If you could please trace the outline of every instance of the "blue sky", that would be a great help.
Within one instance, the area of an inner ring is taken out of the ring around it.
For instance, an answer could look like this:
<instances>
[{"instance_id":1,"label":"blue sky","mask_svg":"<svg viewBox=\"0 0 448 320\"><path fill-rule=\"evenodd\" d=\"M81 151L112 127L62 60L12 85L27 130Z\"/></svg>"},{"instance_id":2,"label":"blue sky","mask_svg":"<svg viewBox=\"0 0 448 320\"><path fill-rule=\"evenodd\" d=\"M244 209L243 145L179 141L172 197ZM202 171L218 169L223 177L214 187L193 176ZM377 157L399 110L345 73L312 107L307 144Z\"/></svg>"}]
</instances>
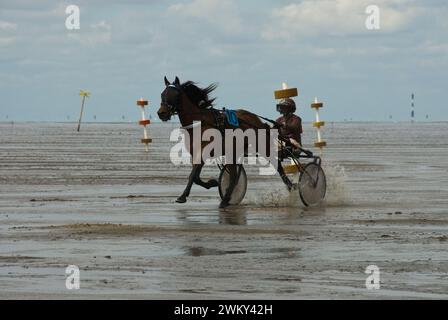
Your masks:
<instances>
[{"instance_id":1,"label":"blue sky","mask_svg":"<svg viewBox=\"0 0 448 320\"><path fill-rule=\"evenodd\" d=\"M276 117L273 91L281 86L282 81L299 88L298 111L306 121L312 120L313 114L309 106L315 95L326 104L321 116L324 120L335 121L347 119L381 121L392 115L394 120L409 120L410 93L416 92L416 120L424 120L427 113L431 120L448 120L445 96L448 82L448 3L444 0L415 1L411 0L322 0L286 1L186 0L72 1L0 0L0 120L49 121L77 120L80 102L79 89L89 90L92 94L86 105L85 121L92 120L95 114L99 121L118 121L124 115L127 120L137 120L140 114L134 101L141 97L150 99L153 118L160 102L160 94L164 87L163 76L173 79L177 75L182 81L193 80L204 86L217 81L217 107L244 108L269 117ZM372 3L380 8L380 30L365 29L366 7ZM70 3L80 7L80 30L67 30L65 9Z\"/></svg>"}]
</instances>

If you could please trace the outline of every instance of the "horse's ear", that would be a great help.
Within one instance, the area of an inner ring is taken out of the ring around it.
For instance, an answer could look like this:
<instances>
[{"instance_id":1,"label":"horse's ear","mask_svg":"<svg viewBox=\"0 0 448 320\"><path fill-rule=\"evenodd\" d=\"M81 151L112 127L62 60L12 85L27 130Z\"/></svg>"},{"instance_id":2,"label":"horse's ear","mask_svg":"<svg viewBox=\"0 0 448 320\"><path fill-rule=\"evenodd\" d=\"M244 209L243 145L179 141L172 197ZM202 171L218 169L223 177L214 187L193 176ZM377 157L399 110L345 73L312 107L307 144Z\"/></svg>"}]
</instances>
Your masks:
<instances>
[{"instance_id":1,"label":"horse's ear","mask_svg":"<svg viewBox=\"0 0 448 320\"><path fill-rule=\"evenodd\" d=\"M170 85L170 83L166 77L165 75L164 79L165 85L168 86Z\"/></svg>"},{"instance_id":2,"label":"horse's ear","mask_svg":"<svg viewBox=\"0 0 448 320\"><path fill-rule=\"evenodd\" d=\"M180 86L180 81L178 77L176 76L174 83L176 86Z\"/></svg>"}]
</instances>

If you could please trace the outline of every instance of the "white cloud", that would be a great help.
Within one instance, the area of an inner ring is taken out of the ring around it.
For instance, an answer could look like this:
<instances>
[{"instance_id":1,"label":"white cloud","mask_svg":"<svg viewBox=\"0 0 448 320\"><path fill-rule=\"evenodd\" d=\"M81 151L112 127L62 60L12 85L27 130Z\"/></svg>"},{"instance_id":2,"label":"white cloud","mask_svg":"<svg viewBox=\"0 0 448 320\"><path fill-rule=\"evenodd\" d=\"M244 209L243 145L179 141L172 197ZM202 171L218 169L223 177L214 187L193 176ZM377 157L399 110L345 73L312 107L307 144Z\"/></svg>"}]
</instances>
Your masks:
<instances>
[{"instance_id":1,"label":"white cloud","mask_svg":"<svg viewBox=\"0 0 448 320\"><path fill-rule=\"evenodd\" d=\"M91 24L92 29L97 30L103 30L110 31L111 29L111 25L106 22L104 20L92 25Z\"/></svg>"},{"instance_id":2,"label":"white cloud","mask_svg":"<svg viewBox=\"0 0 448 320\"><path fill-rule=\"evenodd\" d=\"M16 37L14 34L17 29L17 24L2 20L0 20L0 47L3 46L8 46L16 42Z\"/></svg>"},{"instance_id":3,"label":"white cloud","mask_svg":"<svg viewBox=\"0 0 448 320\"><path fill-rule=\"evenodd\" d=\"M0 46L8 46L12 44L16 41L16 38L14 37L0 37Z\"/></svg>"},{"instance_id":4,"label":"white cloud","mask_svg":"<svg viewBox=\"0 0 448 320\"><path fill-rule=\"evenodd\" d=\"M181 3L171 5L168 10L169 13L178 17L193 18L206 22L210 25L215 27L227 33L238 33L243 31L243 25L238 10L238 8L233 0L194 0L187 4Z\"/></svg>"},{"instance_id":5,"label":"white cloud","mask_svg":"<svg viewBox=\"0 0 448 320\"><path fill-rule=\"evenodd\" d=\"M83 45L94 45L110 43L112 36L112 26L105 21L101 21L91 25L88 30L83 32L75 31L69 33L68 36L69 38L77 41Z\"/></svg>"},{"instance_id":6,"label":"white cloud","mask_svg":"<svg viewBox=\"0 0 448 320\"><path fill-rule=\"evenodd\" d=\"M8 22L9 21L4 21L0 20L0 31L4 31L15 30L17 29L17 24Z\"/></svg>"},{"instance_id":7,"label":"white cloud","mask_svg":"<svg viewBox=\"0 0 448 320\"><path fill-rule=\"evenodd\" d=\"M297 4L290 4L273 10L270 24L263 30L262 35L265 39L271 40L280 39L292 39L296 37L327 35L339 35L343 36L361 34L368 32L365 27L365 21L367 17L365 10L367 6L372 4L372 0L306 0ZM412 1L400 0L378 0L374 3L379 7L380 11L381 30L376 32L393 32L401 30L407 27L419 13L419 9L412 5Z\"/></svg>"}]
</instances>

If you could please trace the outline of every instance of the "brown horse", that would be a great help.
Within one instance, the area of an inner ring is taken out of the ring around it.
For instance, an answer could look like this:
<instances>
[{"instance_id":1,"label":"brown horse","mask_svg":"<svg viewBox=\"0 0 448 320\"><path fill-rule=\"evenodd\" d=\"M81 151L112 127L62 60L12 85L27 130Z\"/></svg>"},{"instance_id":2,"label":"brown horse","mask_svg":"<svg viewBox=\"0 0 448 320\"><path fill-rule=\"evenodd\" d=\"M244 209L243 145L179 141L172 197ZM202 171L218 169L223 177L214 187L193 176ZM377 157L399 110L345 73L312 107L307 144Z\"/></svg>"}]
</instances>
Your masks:
<instances>
[{"instance_id":1,"label":"brown horse","mask_svg":"<svg viewBox=\"0 0 448 320\"><path fill-rule=\"evenodd\" d=\"M193 121L201 121L201 133L208 129L218 127L216 115L220 112L212 107L215 99L209 98L209 94L216 89L217 85L213 84L205 88L198 88L193 81L188 81L181 84L177 76L172 84L164 77L166 87L161 95L161 105L158 111L158 117L163 121L169 121L173 115L177 114L182 125L192 137L192 127ZM199 164L194 164L186 187L184 191L176 201L183 204L189 196L193 183L197 184L207 189L218 186L217 180L213 179L206 182L201 180L200 175L204 162L203 161ZM239 128L243 130L250 129L271 129L269 125L261 121L257 115L245 110L239 109L236 113L239 123ZM233 164L227 165L230 170L230 182L220 205L221 208L228 206L232 193L237 181L237 166L234 161ZM285 174L279 160L279 164L277 169L284 182L290 187L291 183ZM220 129L235 129L235 127L225 123ZM192 155L193 145L193 139L190 139L190 144L187 148ZM201 151L206 145L211 142L201 142Z\"/></svg>"}]
</instances>

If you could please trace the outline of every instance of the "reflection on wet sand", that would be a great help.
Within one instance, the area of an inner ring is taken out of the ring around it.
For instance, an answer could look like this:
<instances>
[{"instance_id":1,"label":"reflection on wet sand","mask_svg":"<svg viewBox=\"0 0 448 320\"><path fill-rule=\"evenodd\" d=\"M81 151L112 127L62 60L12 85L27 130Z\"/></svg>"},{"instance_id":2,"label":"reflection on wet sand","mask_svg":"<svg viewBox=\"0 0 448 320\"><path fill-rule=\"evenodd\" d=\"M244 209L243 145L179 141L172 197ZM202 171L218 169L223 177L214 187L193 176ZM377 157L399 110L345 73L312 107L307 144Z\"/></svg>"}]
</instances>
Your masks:
<instances>
[{"instance_id":1,"label":"reflection on wet sand","mask_svg":"<svg viewBox=\"0 0 448 320\"><path fill-rule=\"evenodd\" d=\"M232 211L220 210L219 215L219 223L221 224L236 225L246 225L247 223L246 214L245 210Z\"/></svg>"}]
</instances>

